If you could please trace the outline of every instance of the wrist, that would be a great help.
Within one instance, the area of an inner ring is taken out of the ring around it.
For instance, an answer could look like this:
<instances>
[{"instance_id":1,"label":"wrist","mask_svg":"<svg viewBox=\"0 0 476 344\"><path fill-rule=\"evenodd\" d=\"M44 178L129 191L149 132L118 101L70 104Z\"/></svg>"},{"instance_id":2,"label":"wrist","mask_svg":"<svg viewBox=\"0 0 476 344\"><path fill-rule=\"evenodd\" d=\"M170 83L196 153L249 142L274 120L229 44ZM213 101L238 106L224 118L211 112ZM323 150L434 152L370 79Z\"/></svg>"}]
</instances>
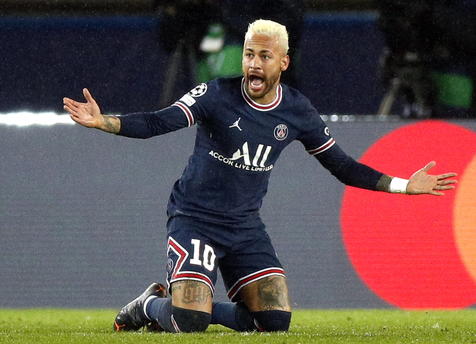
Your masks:
<instances>
[{"instance_id":1,"label":"wrist","mask_svg":"<svg viewBox=\"0 0 476 344\"><path fill-rule=\"evenodd\" d=\"M409 181L408 179L404 179L396 177L393 177L389 185L388 192L393 193L397 193L406 194L407 192L407 188Z\"/></svg>"},{"instance_id":2,"label":"wrist","mask_svg":"<svg viewBox=\"0 0 476 344\"><path fill-rule=\"evenodd\" d=\"M101 114L99 114L97 122L96 129L103 130L105 130L106 126L106 120L105 115Z\"/></svg>"},{"instance_id":3,"label":"wrist","mask_svg":"<svg viewBox=\"0 0 476 344\"><path fill-rule=\"evenodd\" d=\"M102 120L100 126L97 128L99 129L106 132L117 134L120 130L120 121L116 116L106 115L101 114Z\"/></svg>"}]
</instances>

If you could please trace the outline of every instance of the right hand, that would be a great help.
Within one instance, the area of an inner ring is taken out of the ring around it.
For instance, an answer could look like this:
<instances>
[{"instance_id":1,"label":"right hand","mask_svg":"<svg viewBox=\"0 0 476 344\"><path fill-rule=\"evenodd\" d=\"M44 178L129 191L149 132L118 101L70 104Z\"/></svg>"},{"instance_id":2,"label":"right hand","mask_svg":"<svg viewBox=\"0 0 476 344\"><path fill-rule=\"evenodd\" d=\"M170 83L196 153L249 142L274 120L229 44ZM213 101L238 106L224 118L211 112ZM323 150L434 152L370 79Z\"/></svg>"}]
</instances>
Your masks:
<instances>
[{"instance_id":1,"label":"right hand","mask_svg":"<svg viewBox=\"0 0 476 344\"><path fill-rule=\"evenodd\" d=\"M101 128L104 123L104 119L101 113L100 109L98 105L88 90L89 89L83 88L83 94L87 102L85 103L78 102L74 100L67 97L63 98L64 108L70 115L72 120L86 127L93 128Z\"/></svg>"},{"instance_id":2,"label":"right hand","mask_svg":"<svg viewBox=\"0 0 476 344\"><path fill-rule=\"evenodd\" d=\"M445 194L441 191L455 189L455 186L451 184L455 184L458 182L453 179L447 179L457 176L457 174L453 172L446 173L437 175L431 175L427 172L436 165L436 162L432 161L424 167L416 172L410 177L409 182L407 186L407 194L415 195L420 194L429 194L437 196L441 196Z\"/></svg>"}]
</instances>

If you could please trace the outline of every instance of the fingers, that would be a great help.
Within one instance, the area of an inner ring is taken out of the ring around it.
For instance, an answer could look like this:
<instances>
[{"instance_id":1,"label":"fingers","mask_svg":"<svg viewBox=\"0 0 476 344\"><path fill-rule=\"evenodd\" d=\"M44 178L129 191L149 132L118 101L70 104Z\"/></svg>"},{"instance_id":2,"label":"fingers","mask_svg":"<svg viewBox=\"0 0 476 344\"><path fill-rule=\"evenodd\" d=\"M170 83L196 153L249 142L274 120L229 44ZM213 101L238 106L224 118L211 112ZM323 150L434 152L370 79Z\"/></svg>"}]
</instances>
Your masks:
<instances>
[{"instance_id":1,"label":"fingers","mask_svg":"<svg viewBox=\"0 0 476 344\"><path fill-rule=\"evenodd\" d=\"M434 187L433 190L446 190L455 189L455 186L453 185L438 185Z\"/></svg>"},{"instance_id":2,"label":"fingers","mask_svg":"<svg viewBox=\"0 0 476 344\"><path fill-rule=\"evenodd\" d=\"M452 185L457 183L457 180L451 179L445 179L451 177L452 177L456 175L456 173L448 173L441 175L437 176L436 187L435 185L434 190L448 190L455 189L455 185Z\"/></svg>"},{"instance_id":3,"label":"fingers","mask_svg":"<svg viewBox=\"0 0 476 344\"><path fill-rule=\"evenodd\" d=\"M421 171L427 172L436 165L436 162L434 161L430 161L432 162L429 162L426 166L421 169Z\"/></svg>"},{"instance_id":4,"label":"fingers","mask_svg":"<svg viewBox=\"0 0 476 344\"><path fill-rule=\"evenodd\" d=\"M437 190L441 191L442 190L450 190L455 189L455 185L452 185L457 183L457 180L449 179L451 180L445 179L447 178L456 176L456 173L447 173L437 176L436 175L437 180L436 183L437 185L432 189L433 193L431 194L440 195L444 195L444 193L436 191Z\"/></svg>"},{"instance_id":5,"label":"fingers","mask_svg":"<svg viewBox=\"0 0 476 344\"><path fill-rule=\"evenodd\" d=\"M70 116L73 120L77 121L78 118L79 120L79 115L77 111L78 110L73 109L66 105L62 108L68 112Z\"/></svg>"},{"instance_id":6,"label":"fingers","mask_svg":"<svg viewBox=\"0 0 476 344\"><path fill-rule=\"evenodd\" d=\"M456 187L453 185L443 185L439 184L435 186L434 186L430 192L429 193L429 194L437 196L441 196L445 195L444 192L440 192L442 191L454 189Z\"/></svg>"},{"instance_id":7,"label":"fingers","mask_svg":"<svg viewBox=\"0 0 476 344\"><path fill-rule=\"evenodd\" d=\"M455 186L453 185L450 185L446 186L440 186L436 189L441 190L448 190L455 189Z\"/></svg>"},{"instance_id":8,"label":"fingers","mask_svg":"<svg viewBox=\"0 0 476 344\"><path fill-rule=\"evenodd\" d=\"M68 105L64 105L63 107L65 111L66 110L70 115L73 115L78 116L78 112L79 108L72 106Z\"/></svg>"},{"instance_id":9,"label":"fingers","mask_svg":"<svg viewBox=\"0 0 476 344\"><path fill-rule=\"evenodd\" d=\"M453 173L453 172L451 173L447 173L439 175L436 176L438 180L440 180L453 177L457 176L457 173Z\"/></svg>"},{"instance_id":10,"label":"fingers","mask_svg":"<svg viewBox=\"0 0 476 344\"><path fill-rule=\"evenodd\" d=\"M67 111L71 113L72 112L78 112L78 111L80 107L72 103L64 103L64 104L63 108Z\"/></svg>"},{"instance_id":11,"label":"fingers","mask_svg":"<svg viewBox=\"0 0 476 344\"><path fill-rule=\"evenodd\" d=\"M67 106L72 109L78 108L82 105L87 104L79 102L67 97L64 97L63 99L63 103L66 107ZM87 88L84 88L83 90L83 94L87 102L87 103L91 103L95 104L95 101L91 94Z\"/></svg>"},{"instance_id":12,"label":"fingers","mask_svg":"<svg viewBox=\"0 0 476 344\"><path fill-rule=\"evenodd\" d=\"M79 122L79 118L77 112L69 107L70 106L65 105L63 108L69 113L71 119L76 122Z\"/></svg>"},{"instance_id":13,"label":"fingers","mask_svg":"<svg viewBox=\"0 0 476 344\"><path fill-rule=\"evenodd\" d=\"M447 173L439 175L436 176L438 180L449 178L457 176L457 173L451 172L449 173ZM436 166L436 162L435 161L431 161L420 170L419 171L427 172L435 166Z\"/></svg>"},{"instance_id":14,"label":"fingers","mask_svg":"<svg viewBox=\"0 0 476 344\"><path fill-rule=\"evenodd\" d=\"M72 108L67 105L65 105L63 106L64 110L65 110L71 114L75 113L76 111L72 109Z\"/></svg>"},{"instance_id":15,"label":"fingers","mask_svg":"<svg viewBox=\"0 0 476 344\"><path fill-rule=\"evenodd\" d=\"M455 186L451 184L454 184L458 181L454 180L445 180L441 181L438 181L437 185L433 188L430 192L431 195L442 196L444 195L444 193L439 191L451 190L456 188L455 187Z\"/></svg>"},{"instance_id":16,"label":"fingers","mask_svg":"<svg viewBox=\"0 0 476 344\"><path fill-rule=\"evenodd\" d=\"M82 110L86 109L87 103L78 102L72 99L66 97L64 98L63 99L63 104L64 104L63 108L67 111L71 113L78 113Z\"/></svg>"},{"instance_id":17,"label":"fingers","mask_svg":"<svg viewBox=\"0 0 476 344\"><path fill-rule=\"evenodd\" d=\"M457 180L448 180L444 179L446 180L438 180L437 183L438 185L442 185L455 184L457 183Z\"/></svg>"},{"instance_id":18,"label":"fingers","mask_svg":"<svg viewBox=\"0 0 476 344\"><path fill-rule=\"evenodd\" d=\"M84 88L83 90L83 94L88 103L95 103L95 100L94 99L87 88Z\"/></svg>"},{"instance_id":19,"label":"fingers","mask_svg":"<svg viewBox=\"0 0 476 344\"><path fill-rule=\"evenodd\" d=\"M64 102L64 107L63 105L64 110L65 110L71 114L78 115L78 113L81 109L82 104L71 100L67 101L66 99Z\"/></svg>"},{"instance_id":20,"label":"fingers","mask_svg":"<svg viewBox=\"0 0 476 344\"><path fill-rule=\"evenodd\" d=\"M84 117L84 104L79 103L75 102L65 102L63 108L63 109L69 113L71 118L77 122L82 117Z\"/></svg>"},{"instance_id":21,"label":"fingers","mask_svg":"<svg viewBox=\"0 0 476 344\"><path fill-rule=\"evenodd\" d=\"M78 102L72 99L66 97L62 99L64 104L69 106L72 107L78 107L82 104L84 104L79 102Z\"/></svg>"}]
</instances>

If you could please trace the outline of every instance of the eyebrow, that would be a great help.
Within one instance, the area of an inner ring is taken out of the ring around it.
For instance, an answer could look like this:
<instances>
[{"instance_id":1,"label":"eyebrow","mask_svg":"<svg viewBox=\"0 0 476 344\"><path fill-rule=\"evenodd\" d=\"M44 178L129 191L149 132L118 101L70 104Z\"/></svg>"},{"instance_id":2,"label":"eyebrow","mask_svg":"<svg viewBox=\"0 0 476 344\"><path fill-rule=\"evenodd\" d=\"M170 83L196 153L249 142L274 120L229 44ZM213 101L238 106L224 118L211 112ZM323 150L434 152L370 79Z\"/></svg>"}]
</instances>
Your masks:
<instances>
[{"instance_id":1,"label":"eyebrow","mask_svg":"<svg viewBox=\"0 0 476 344\"><path fill-rule=\"evenodd\" d=\"M264 50L260 50L259 53L269 53L273 54L273 51L272 51L268 49L262 49ZM254 49L249 48L245 48L245 51L255 52Z\"/></svg>"}]
</instances>

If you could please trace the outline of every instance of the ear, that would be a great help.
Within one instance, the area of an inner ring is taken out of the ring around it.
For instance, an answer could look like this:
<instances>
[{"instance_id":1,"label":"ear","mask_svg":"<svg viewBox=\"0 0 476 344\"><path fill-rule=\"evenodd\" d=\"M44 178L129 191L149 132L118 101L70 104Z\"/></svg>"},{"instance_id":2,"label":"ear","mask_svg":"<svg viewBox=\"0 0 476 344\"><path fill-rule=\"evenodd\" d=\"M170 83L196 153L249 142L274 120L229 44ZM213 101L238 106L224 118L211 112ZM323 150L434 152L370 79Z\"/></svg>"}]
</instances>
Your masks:
<instances>
[{"instance_id":1,"label":"ear","mask_svg":"<svg viewBox=\"0 0 476 344\"><path fill-rule=\"evenodd\" d=\"M280 63L281 70L282 72L288 69L290 63L290 59L289 55L286 55L282 57Z\"/></svg>"}]
</instances>

